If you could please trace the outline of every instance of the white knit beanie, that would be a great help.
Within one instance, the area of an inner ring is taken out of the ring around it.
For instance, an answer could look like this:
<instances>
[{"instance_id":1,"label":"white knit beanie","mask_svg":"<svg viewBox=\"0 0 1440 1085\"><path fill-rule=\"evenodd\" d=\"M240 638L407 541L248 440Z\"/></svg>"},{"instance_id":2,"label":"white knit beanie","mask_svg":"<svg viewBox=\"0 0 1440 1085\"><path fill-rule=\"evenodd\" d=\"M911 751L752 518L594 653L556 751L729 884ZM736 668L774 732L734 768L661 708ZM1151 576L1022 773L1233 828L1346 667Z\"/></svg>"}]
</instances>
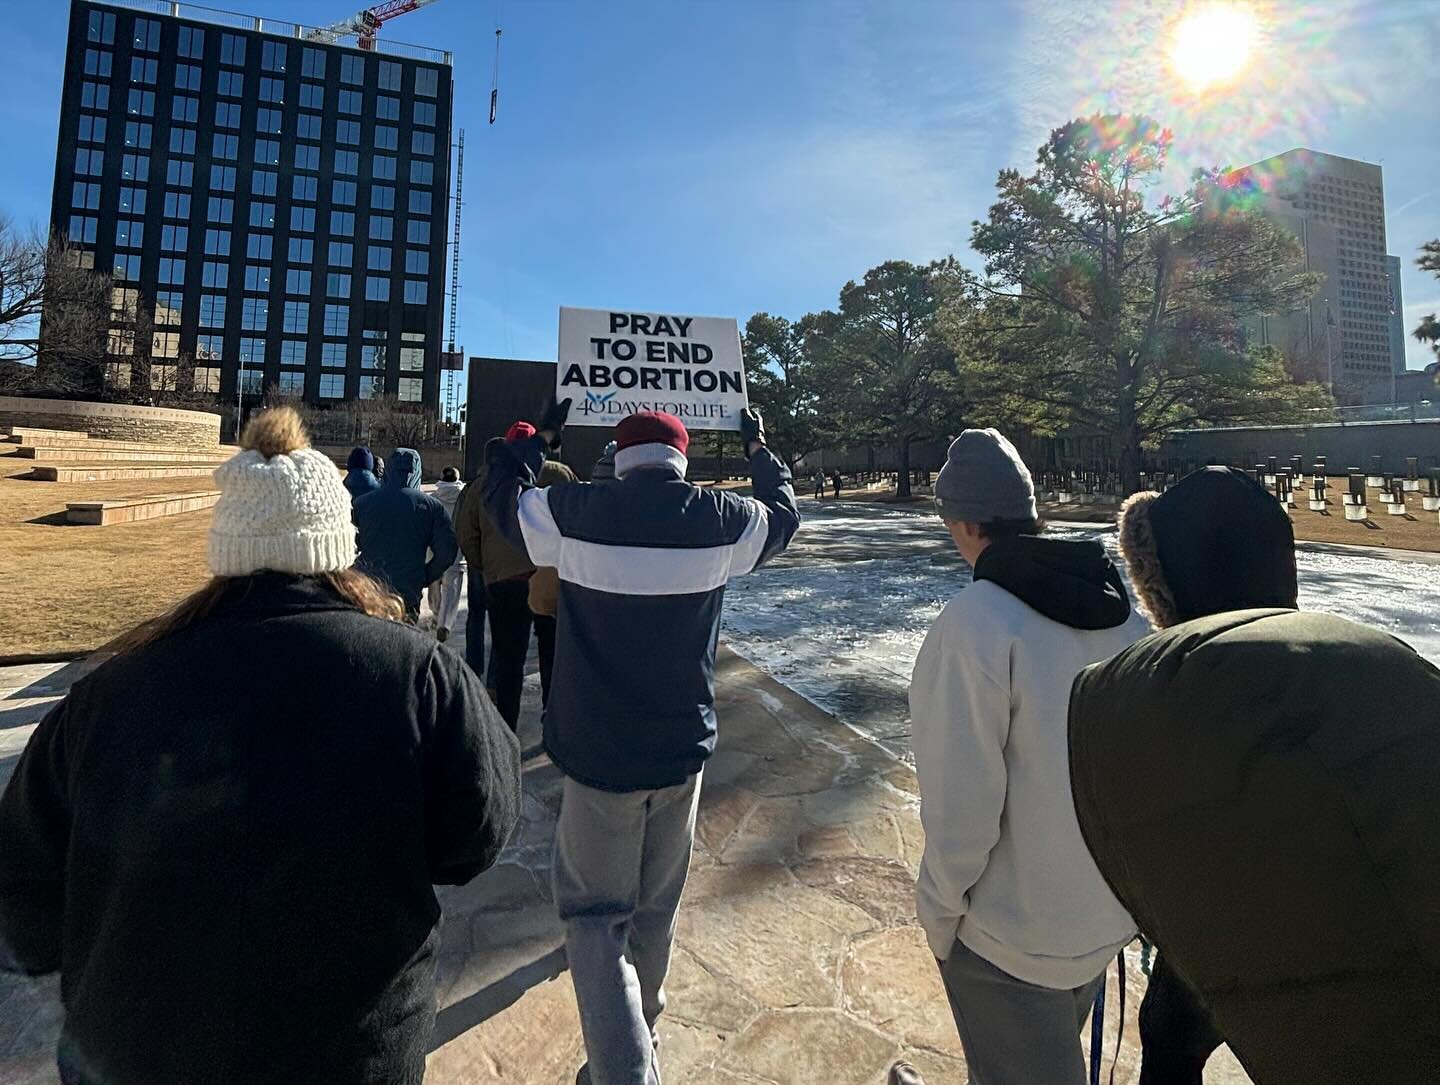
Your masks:
<instances>
[{"instance_id":1,"label":"white knit beanie","mask_svg":"<svg viewBox=\"0 0 1440 1085\"><path fill-rule=\"evenodd\" d=\"M213 476L221 491L209 535L209 566L217 576L244 576L263 570L309 575L349 568L356 559L355 529L351 517L351 498L333 461L310 447L300 417L290 408L275 408L257 417L246 427L242 440L242 451L217 468Z\"/></svg>"}]
</instances>

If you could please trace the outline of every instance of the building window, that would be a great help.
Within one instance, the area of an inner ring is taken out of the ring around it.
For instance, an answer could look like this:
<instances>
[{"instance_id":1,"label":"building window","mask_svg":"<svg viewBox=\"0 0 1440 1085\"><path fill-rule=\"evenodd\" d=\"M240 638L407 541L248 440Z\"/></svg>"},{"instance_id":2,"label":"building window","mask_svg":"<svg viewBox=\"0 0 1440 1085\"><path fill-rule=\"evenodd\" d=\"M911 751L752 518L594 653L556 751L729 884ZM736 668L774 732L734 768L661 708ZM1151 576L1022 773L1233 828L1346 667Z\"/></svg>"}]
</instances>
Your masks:
<instances>
[{"instance_id":1,"label":"building window","mask_svg":"<svg viewBox=\"0 0 1440 1085\"><path fill-rule=\"evenodd\" d=\"M221 128L238 129L240 125L240 108L239 104L219 102L216 106L216 125Z\"/></svg>"},{"instance_id":2,"label":"building window","mask_svg":"<svg viewBox=\"0 0 1440 1085\"><path fill-rule=\"evenodd\" d=\"M394 151L398 149L398 129L390 126L377 126L374 131L375 149Z\"/></svg>"},{"instance_id":3,"label":"building window","mask_svg":"<svg viewBox=\"0 0 1440 1085\"><path fill-rule=\"evenodd\" d=\"M213 136L212 147L212 158L223 160L234 160L238 158L238 136L221 133L217 133Z\"/></svg>"},{"instance_id":4,"label":"building window","mask_svg":"<svg viewBox=\"0 0 1440 1085\"><path fill-rule=\"evenodd\" d=\"M231 233L227 230L208 229L205 234L205 255L226 256L230 255Z\"/></svg>"},{"instance_id":5,"label":"building window","mask_svg":"<svg viewBox=\"0 0 1440 1085\"><path fill-rule=\"evenodd\" d=\"M154 324L161 326L179 326L182 322L182 313L184 305L184 294L177 291L161 291L156 294L154 313Z\"/></svg>"},{"instance_id":6,"label":"building window","mask_svg":"<svg viewBox=\"0 0 1440 1085\"><path fill-rule=\"evenodd\" d=\"M217 94L227 97L243 98L244 78L243 73L236 72L220 71L217 86ZM229 127L239 127L238 106L235 106L235 120Z\"/></svg>"},{"instance_id":7,"label":"building window","mask_svg":"<svg viewBox=\"0 0 1440 1085\"><path fill-rule=\"evenodd\" d=\"M389 180L395 180L396 174L396 160L393 156L377 155L372 158L372 177L376 179Z\"/></svg>"},{"instance_id":8,"label":"building window","mask_svg":"<svg viewBox=\"0 0 1440 1085\"><path fill-rule=\"evenodd\" d=\"M372 270L382 270L387 271L391 269L391 251L388 247L372 245L368 247L367 269Z\"/></svg>"},{"instance_id":9,"label":"building window","mask_svg":"<svg viewBox=\"0 0 1440 1085\"><path fill-rule=\"evenodd\" d=\"M105 143L107 118L82 114L79 121L78 138L79 142L90 143Z\"/></svg>"},{"instance_id":10,"label":"building window","mask_svg":"<svg viewBox=\"0 0 1440 1085\"><path fill-rule=\"evenodd\" d=\"M142 188L128 187L122 187L119 192L118 209L121 213L143 215L146 207L146 190Z\"/></svg>"},{"instance_id":11,"label":"building window","mask_svg":"<svg viewBox=\"0 0 1440 1085\"><path fill-rule=\"evenodd\" d=\"M219 393L220 385L220 369L216 367L197 367L192 370L193 390L197 392ZM218 360L220 356L218 350L214 358Z\"/></svg>"},{"instance_id":12,"label":"building window","mask_svg":"<svg viewBox=\"0 0 1440 1085\"><path fill-rule=\"evenodd\" d=\"M276 204L266 201L252 201L250 205L249 226L273 229L276 223Z\"/></svg>"},{"instance_id":13,"label":"building window","mask_svg":"<svg viewBox=\"0 0 1440 1085\"><path fill-rule=\"evenodd\" d=\"M149 175L149 157L145 155L127 154L122 157L122 179L138 183L148 183ZM95 155L99 152L90 152Z\"/></svg>"},{"instance_id":14,"label":"building window","mask_svg":"<svg viewBox=\"0 0 1440 1085\"><path fill-rule=\"evenodd\" d=\"M246 255L248 260L255 260L268 261L272 259L273 241L273 235L267 234L252 234L247 237L247 248Z\"/></svg>"},{"instance_id":15,"label":"building window","mask_svg":"<svg viewBox=\"0 0 1440 1085\"><path fill-rule=\"evenodd\" d=\"M336 142L340 144L353 145L359 145L360 127L358 122L341 120L336 123Z\"/></svg>"},{"instance_id":16,"label":"building window","mask_svg":"<svg viewBox=\"0 0 1440 1085\"><path fill-rule=\"evenodd\" d=\"M254 148L254 161L259 164L268 165L279 165L280 143L276 140L257 139Z\"/></svg>"},{"instance_id":17,"label":"building window","mask_svg":"<svg viewBox=\"0 0 1440 1085\"><path fill-rule=\"evenodd\" d=\"M207 217L209 222L217 224L232 224L234 203L232 199L217 197L210 197L208 202ZM228 253L228 241L226 250Z\"/></svg>"},{"instance_id":18,"label":"building window","mask_svg":"<svg viewBox=\"0 0 1440 1085\"><path fill-rule=\"evenodd\" d=\"M388 278L379 276L368 276L366 280L366 301L388 301L390 296L390 284Z\"/></svg>"},{"instance_id":19,"label":"building window","mask_svg":"<svg viewBox=\"0 0 1440 1085\"><path fill-rule=\"evenodd\" d=\"M259 100L274 103L284 103L285 80L266 77L261 77L260 84Z\"/></svg>"},{"instance_id":20,"label":"building window","mask_svg":"<svg viewBox=\"0 0 1440 1085\"><path fill-rule=\"evenodd\" d=\"M204 48L204 33L202 29L182 26L179 30L177 49L177 55L189 58L203 58Z\"/></svg>"},{"instance_id":21,"label":"building window","mask_svg":"<svg viewBox=\"0 0 1440 1085\"><path fill-rule=\"evenodd\" d=\"M320 167L320 147L304 144L296 144L294 151L294 166L299 169L312 170L318 171Z\"/></svg>"},{"instance_id":22,"label":"building window","mask_svg":"<svg viewBox=\"0 0 1440 1085\"><path fill-rule=\"evenodd\" d=\"M161 247L162 251L183 252L188 248L188 227L169 224L164 224L162 228Z\"/></svg>"},{"instance_id":23,"label":"building window","mask_svg":"<svg viewBox=\"0 0 1440 1085\"><path fill-rule=\"evenodd\" d=\"M321 361L322 366L340 368L344 368L346 364L346 343L327 342L322 344Z\"/></svg>"},{"instance_id":24,"label":"building window","mask_svg":"<svg viewBox=\"0 0 1440 1085\"><path fill-rule=\"evenodd\" d=\"M309 303L302 301L286 301L284 305L283 324L282 330L287 333L296 334L305 334L308 330Z\"/></svg>"},{"instance_id":25,"label":"building window","mask_svg":"<svg viewBox=\"0 0 1440 1085\"><path fill-rule=\"evenodd\" d=\"M233 192L235 188L236 178L236 167L212 165L211 170L210 189L214 191Z\"/></svg>"},{"instance_id":26,"label":"building window","mask_svg":"<svg viewBox=\"0 0 1440 1085\"><path fill-rule=\"evenodd\" d=\"M318 179L313 176L305 176L297 175L293 177L292 190L292 198L297 200L316 201L318 197Z\"/></svg>"},{"instance_id":27,"label":"building window","mask_svg":"<svg viewBox=\"0 0 1440 1085\"><path fill-rule=\"evenodd\" d=\"M345 114L358 115L361 111L361 102L362 96L360 92L354 91L340 90L338 97L338 112Z\"/></svg>"},{"instance_id":28,"label":"building window","mask_svg":"<svg viewBox=\"0 0 1440 1085\"><path fill-rule=\"evenodd\" d=\"M412 133L412 154L429 157L433 157L435 149L435 133L416 131Z\"/></svg>"},{"instance_id":29,"label":"building window","mask_svg":"<svg viewBox=\"0 0 1440 1085\"><path fill-rule=\"evenodd\" d=\"M170 133L170 153L173 154L193 156L196 152L196 131L190 128L172 127Z\"/></svg>"},{"instance_id":30,"label":"building window","mask_svg":"<svg viewBox=\"0 0 1440 1085\"><path fill-rule=\"evenodd\" d=\"M334 155L334 171L339 174L358 175L358 152L352 151L337 151Z\"/></svg>"},{"instance_id":31,"label":"building window","mask_svg":"<svg viewBox=\"0 0 1440 1085\"><path fill-rule=\"evenodd\" d=\"M302 340L285 340L281 342L280 361L281 365L305 365L306 343Z\"/></svg>"},{"instance_id":32,"label":"building window","mask_svg":"<svg viewBox=\"0 0 1440 1085\"><path fill-rule=\"evenodd\" d=\"M221 262L205 262L202 271L202 286L215 289L223 289L227 287L228 281L228 264ZM221 309L222 317L221 323L223 323L223 308Z\"/></svg>"},{"instance_id":33,"label":"building window","mask_svg":"<svg viewBox=\"0 0 1440 1085\"><path fill-rule=\"evenodd\" d=\"M362 85L364 80L364 57L352 55L341 55L340 82L353 85Z\"/></svg>"},{"instance_id":34,"label":"building window","mask_svg":"<svg viewBox=\"0 0 1440 1085\"><path fill-rule=\"evenodd\" d=\"M326 304L323 327L323 333L328 336L343 336L348 334L349 316L349 305Z\"/></svg>"},{"instance_id":35,"label":"building window","mask_svg":"<svg viewBox=\"0 0 1440 1085\"><path fill-rule=\"evenodd\" d=\"M421 276L428 275L428 253L421 250L408 249L405 258L406 264L405 269L407 274Z\"/></svg>"},{"instance_id":36,"label":"building window","mask_svg":"<svg viewBox=\"0 0 1440 1085\"><path fill-rule=\"evenodd\" d=\"M111 287L111 321L133 323L137 320L140 294L137 288Z\"/></svg>"},{"instance_id":37,"label":"building window","mask_svg":"<svg viewBox=\"0 0 1440 1085\"><path fill-rule=\"evenodd\" d=\"M351 275L337 272L330 272L327 276L327 295L331 297L349 298L351 293Z\"/></svg>"},{"instance_id":38,"label":"building window","mask_svg":"<svg viewBox=\"0 0 1440 1085\"><path fill-rule=\"evenodd\" d=\"M278 175L275 171L255 170L252 174L252 186L251 191L252 195L273 197L277 195Z\"/></svg>"},{"instance_id":39,"label":"building window","mask_svg":"<svg viewBox=\"0 0 1440 1085\"><path fill-rule=\"evenodd\" d=\"M69 221L67 236L71 242L77 244L95 244L97 239L98 219L93 216L71 215Z\"/></svg>"},{"instance_id":40,"label":"building window","mask_svg":"<svg viewBox=\"0 0 1440 1085\"><path fill-rule=\"evenodd\" d=\"M293 206L291 210L290 229L294 232L313 233L315 229L315 222L316 212L314 208L299 206Z\"/></svg>"},{"instance_id":41,"label":"building window","mask_svg":"<svg viewBox=\"0 0 1440 1085\"><path fill-rule=\"evenodd\" d=\"M126 122L125 147L133 149L150 149L152 134L152 126L145 122Z\"/></svg>"},{"instance_id":42,"label":"building window","mask_svg":"<svg viewBox=\"0 0 1440 1085\"><path fill-rule=\"evenodd\" d=\"M148 85L153 85L157 82L158 74L158 61L150 58L133 57L131 63L130 81L137 84Z\"/></svg>"},{"instance_id":43,"label":"building window","mask_svg":"<svg viewBox=\"0 0 1440 1085\"><path fill-rule=\"evenodd\" d=\"M84 56L83 69L85 75L98 76L108 78L112 73L113 54L105 50L87 49Z\"/></svg>"},{"instance_id":44,"label":"building window","mask_svg":"<svg viewBox=\"0 0 1440 1085\"><path fill-rule=\"evenodd\" d=\"M284 43L265 41L262 46L262 69L282 73L286 72L287 47Z\"/></svg>"},{"instance_id":45,"label":"building window","mask_svg":"<svg viewBox=\"0 0 1440 1085\"><path fill-rule=\"evenodd\" d=\"M309 264L313 262L314 243L312 239L292 237L289 241L288 258L291 263Z\"/></svg>"},{"instance_id":46,"label":"building window","mask_svg":"<svg viewBox=\"0 0 1440 1085\"><path fill-rule=\"evenodd\" d=\"M398 98L382 95L378 95L376 101L376 117L381 120L398 121L400 117L400 102Z\"/></svg>"},{"instance_id":47,"label":"building window","mask_svg":"<svg viewBox=\"0 0 1440 1085\"><path fill-rule=\"evenodd\" d=\"M172 100L172 121L194 124L198 122L198 110L199 102L197 98L177 94Z\"/></svg>"},{"instance_id":48,"label":"building window","mask_svg":"<svg viewBox=\"0 0 1440 1085\"><path fill-rule=\"evenodd\" d=\"M144 91L132 89L128 92L127 103L127 114L131 116L154 116L155 95L154 91Z\"/></svg>"},{"instance_id":49,"label":"building window","mask_svg":"<svg viewBox=\"0 0 1440 1085\"><path fill-rule=\"evenodd\" d=\"M418 102L414 103L414 124L434 127L436 123L436 107L435 103Z\"/></svg>"},{"instance_id":50,"label":"building window","mask_svg":"<svg viewBox=\"0 0 1440 1085\"><path fill-rule=\"evenodd\" d=\"M407 222L407 241L411 244L430 245L430 222L423 220L412 219Z\"/></svg>"},{"instance_id":51,"label":"building window","mask_svg":"<svg viewBox=\"0 0 1440 1085\"><path fill-rule=\"evenodd\" d=\"M177 64L175 70L175 89L181 90L200 91L201 69L197 66L193 65Z\"/></svg>"},{"instance_id":52,"label":"building window","mask_svg":"<svg viewBox=\"0 0 1440 1085\"><path fill-rule=\"evenodd\" d=\"M393 240L394 219L390 216L372 215L369 221L369 237L373 240Z\"/></svg>"},{"instance_id":53,"label":"building window","mask_svg":"<svg viewBox=\"0 0 1440 1085\"><path fill-rule=\"evenodd\" d=\"M402 346L400 352L400 368L402 372L422 372L424 368L424 346L425 338L424 333L406 332L402 334Z\"/></svg>"},{"instance_id":54,"label":"building window","mask_svg":"<svg viewBox=\"0 0 1440 1085\"><path fill-rule=\"evenodd\" d=\"M282 395L291 395L298 396L303 395L305 378L305 374L303 370L298 371L282 370L279 375L278 393Z\"/></svg>"},{"instance_id":55,"label":"building window","mask_svg":"<svg viewBox=\"0 0 1440 1085\"><path fill-rule=\"evenodd\" d=\"M355 206L357 197L357 182L336 180L332 182L332 203L343 206Z\"/></svg>"},{"instance_id":56,"label":"building window","mask_svg":"<svg viewBox=\"0 0 1440 1085\"><path fill-rule=\"evenodd\" d=\"M417 67L415 71L415 96L436 98L438 94L439 70L425 67Z\"/></svg>"},{"instance_id":57,"label":"building window","mask_svg":"<svg viewBox=\"0 0 1440 1085\"><path fill-rule=\"evenodd\" d=\"M133 49L140 51L153 52L159 52L160 25L158 21L145 19L137 17L134 22L134 30L132 44Z\"/></svg>"},{"instance_id":58,"label":"building window","mask_svg":"<svg viewBox=\"0 0 1440 1085\"><path fill-rule=\"evenodd\" d=\"M255 361L256 369L241 369L239 376L239 381L243 395L258 396L263 393L263 350ZM242 351L245 345L246 340L242 340ZM252 343L260 343L258 339Z\"/></svg>"},{"instance_id":59,"label":"building window","mask_svg":"<svg viewBox=\"0 0 1440 1085\"><path fill-rule=\"evenodd\" d=\"M261 297L247 297L242 300L242 313L241 326L242 330L261 331L266 329L268 322L268 299Z\"/></svg>"},{"instance_id":60,"label":"building window","mask_svg":"<svg viewBox=\"0 0 1440 1085\"><path fill-rule=\"evenodd\" d=\"M289 269L286 274L286 293L294 295L309 295L311 291L311 271L300 269Z\"/></svg>"},{"instance_id":61,"label":"building window","mask_svg":"<svg viewBox=\"0 0 1440 1085\"><path fill-rule=\"evenodd\" d=\"M406 280L404 288L404 299L406 304L423 305L428 304L428 285L426 281Z\"/></svg>"},{"instance_id":62,"label":"building window","mask_svg":"<svg viewBox=\"0 0 1440 1085\"><path fill-rule=\"evenodd\" d=\"M412 184L421 185L433 185L434 164L430 162L412 160L410 167L410 179Z\"/></svg>"},{"instance_id":63,"label":"building window","mask_svg":"<svg viewBox=\"0 0 1440 1085\"><path fill-rule=\"evenodd\" d=\"M127 389L131 386L132 367L130 363L110 363L105 366L105 381L108 386L119 389Z\"/></svg>"},{"instance_id":64,"label":"building window","mask_svg":"<svg viewBox=\"0 0 1440 1085\"><path fill-rule=\"evenodd\" d=\"M220 62L227 65L244 66L246 51L246 42L243 36L227 33L223 33L221 37L221 45Z\"/></svg>"},{"instance_id":65,"label":"building window","mask_svg":"<svg viewBox=\"0 0 1440 1085\"><path fill-rule=\"evenodd\" d=\"M402 70L401 65L397 63L383 60L379 62L378 85L380 90L400 91Z\"/></svg>"},{"instance_id":66,"label":"building window","mask_svg":"<svg viewBox=\"0 0 1440 1085\"><path fill-rule=\"evenodd\" d=\"M163 213L165 218L185 220L189 220L191 208L191 197L189 193L166 192Z\"/></svg>"},{"instance_id":67,"label":"building window","mask_svg":"<svg viewBox=\"0 0 1440 1085\"><path fill-rule=\"evenodd\" d=\"M114 43L115 25L115 15L111 13L104 13L96 11L90 11L88 21L87 40L94 43L110 45Z\"/></svg>"},{"instance_id":68,"label":"building window","mask_svg":"<svg viewBox=\"0 0 1440 1085\"><path fill-rule=\"evenodd\" d=\"M365 329L362 334L363 339L361 357L361 367L369 369L382 369L386 368L387 348L387 332L380 329Z\"/></svg>"},{"instance_id":69,"label":"building window","mask_svg":"<svg viewBox=\"0 0 1440 1085\"><path fill-rule=\"evenodd\" d=\"M134 356L135 332L133 328L111 328L108 333L107 340L107 354L123 356Z\"/></svg>"},{"instance_id":70,"label":"building window","mask_svg":"<svg viewBox=\"0 0 1440 1085\"><path fill-rule=\"evenodd\" d=\"M154 332L152 336L152 357L171 359L178 357L180 336L178 332ZM173 370L174 367L165 367Z\"/></svg>"},{"instance_id":71,"label":"building window","mask_svg":"<svg viewBox=\"0 0 1440 1085\"><path fill-rule=\"evenodd\" d=\"M202 326L211 327L223 327L226 319L226 306L227 300L224 295L208 294L202 294L200 300L199 322Z\"/></svg>"},{"instance_id":72,"label":"building window","mask_svg":"<svg viewBox=\"0 0 1440 1085\"><path fill-rule=\"evenodd\" d=\"M357 390L358 398L366 400L378 398L384 394L384 374L369 374L361 373Z\"/></svg>"},{"instance_id":73,"label":"building window","mask_svg":"<svg viewBox=\"0 0 1440 1085\"><path fill-rule=\"evenodd\" d=\"M422 401L423 383L422 378L409 378L401 377L398 383L398 397L403 402L418 402Z\"/></svg>"},{"instance_id":74,"label":"building window","mask_svg":"<svg viewBox=\"0 0 1440 1085\"><path fill-rule=\"evenodd\" d=\"M341 399L344 395L344 374L330 373L321 373L318 382L318 393L321 398L332 399Z\"/></svg>"},{"instance_id":75,"label":"building window","mask_svg":"<svg viewBox=\"0 0 1440 1085\"><path fill-rule=\"evenodd\" d=\"M98 209L101 186L97 183L75 182L72 186L72 207L79 209Z\"/></svg>"},{"instance_id":76,"label":"building window","mask_svg":"<svg viewBox=\"0 0 1440 1085\"><path fill-rule=\"evenodd\" d=\"M395 190L393 186L381 185L371 185L371 208L378 210L393 210L395 205Z\"/></svg>"},{"instance_id":77,"label":"building window","mask_svg":"<svg viewBox=\"0 0 1440 1085\"><path fill-rule=\"evenodd\" d=\"M355 216L353 212L332 211L330 217L330 233L334 236L353 236L355 229Z\"/></svg>"},{"instance_id":78,"label":"building window","mask_svg":"<svg viewBox=\"0 0 1440 1085\"><path fill-rule=\"evenodd\" d=\"M268 293L270 287L271 271L269 265L246 265L245 272L245 287L247 291Z\"/></svg>"},{"instance_id":79,"label":"building window","mask_svg":"<svg viewBox=\"0 0 1440 1085\"><path fill-rule=\"evenodd\" d=\"M109 106L109 89L107 85L91 82L82 82L82 90L81 103L83 108L90 108L102 110L107 110Z\"/></svg>"},{"instance_id":80,"label":"building window","mask_svg":"<svg viewBox=\"0 0 1440 1085\"><path fill-rule=\"evenodd\" d=\"M432 193L424 191L411 191L409 195L409 209L412 214L420 214L429 215L432 210Z\"/></svg>"},{"instance_id":81,"label":"building window","mask_svg":"<svg viewBox=\"0 0 1440 1085\"><path fill-rule=\"evenodd\" d=\"M172 159L167 162L167 174L166 183L171 186L182 187L191 187L193 183L193 163L184 160Z\"/></svg>"},{"instance_id":82,"label":"building window","mask_svg":"<svg viewBox=\"0 0 1440 1085\"><path fill-rule=\"evenodd\" d=\"M331 241L329 245L328 256L328 264L337 267L352 267L353 244L349 243Z\"/></svg>"},{"instance_id":83,"label":"building window","mask_svg":"<svg viewBox=\"0 0 1440 1085\"><path fill-rule=\"evenodd\" d=\"M326 69L326 55L323 50L305 47L302 51L302 76L324 80Z\"/></svg>"},{"instance_id":84,"label":"building window","mask_svg":"<svg viewBox=\"0 0 1440 1085\"><path fill-rule=\"evenodd\" d=\"M103 172L104 151L87 149L78 149L75 154L74 173L79 176L98 176Z\"/></svg>"},{"instance_id":85,"label":"building window","mask_svg":"<svg viewBox=\"0 0 1440 1085\"><path fill-rule=\"evenodd\" d=\"M159 269L158 282L168 284L184 284L186 261L180 258L162 257L159 263Z\"/></svg>"},{"instance_id":86,"label":"building window","mask_svg":"<svg viewBox=\"0 0 1440 1085\"><path fill-rule=\"evenodd\" d=\"M324 106L324 87L318 84L302 83L300 87L300 106L307 109L322 110Z\"/></svg>"},{"instance_id":87,"label":"building window","mask_svg":"<svg viewBox=\"0 0 1440 1085\"><path fill-rule=\"evenodd\" d=\"M264 349L265 341L257 337L242 337L240 340L239 359L242 364L253 366L264 366Z\"/></svg>"},{"instance_id":88,"label":"building window","mask_svg":"<svg viewBox=\"0 0 1440 1085\"><path fill-rule=\"evenodd\" d=\"M257 110L256 133L273 134L280 134L282 130L283 113L279 110L264 108Z\"/></svg>"}]
</instances>

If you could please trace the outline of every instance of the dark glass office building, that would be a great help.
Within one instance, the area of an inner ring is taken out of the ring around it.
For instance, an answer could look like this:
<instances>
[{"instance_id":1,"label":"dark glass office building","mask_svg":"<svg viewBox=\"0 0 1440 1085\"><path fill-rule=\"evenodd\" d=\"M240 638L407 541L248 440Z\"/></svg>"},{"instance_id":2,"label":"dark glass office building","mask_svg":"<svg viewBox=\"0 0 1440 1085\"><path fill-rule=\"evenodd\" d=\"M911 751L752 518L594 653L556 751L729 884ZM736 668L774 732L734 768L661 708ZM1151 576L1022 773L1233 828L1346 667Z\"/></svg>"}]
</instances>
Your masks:
<instances>
[{"instance_id":1,"label":"dark glass office building","mask_svg":"<svg viewBox=\"0 0 1440 1085\"><path fill-rule=\"evenodd\" d=\"M114 272L105 380L140 394L170 390L214 394L221 405L273 390L319 404L386 394L435 407L439 397L452 101L450 54L380 41L373 51L313 36L309 28L180 4L127 0L73 0L52 213L54 228L82 248L81 261Z\"/></svg>"}]
</instances>

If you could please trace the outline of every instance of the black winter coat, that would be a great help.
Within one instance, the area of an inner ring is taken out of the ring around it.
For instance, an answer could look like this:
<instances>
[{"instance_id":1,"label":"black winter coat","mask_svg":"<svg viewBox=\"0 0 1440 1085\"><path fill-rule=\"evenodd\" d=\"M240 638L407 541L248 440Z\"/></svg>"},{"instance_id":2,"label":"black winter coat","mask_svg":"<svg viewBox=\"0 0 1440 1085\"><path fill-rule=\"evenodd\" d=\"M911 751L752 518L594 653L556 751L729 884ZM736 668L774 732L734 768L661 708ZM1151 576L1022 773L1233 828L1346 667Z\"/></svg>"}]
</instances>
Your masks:
<instances>
[{"instance_id":1,"label":"black winter coat","mask_svg":"<svg viewBox=\"0 0 1440 1085\"><path fill-rule=\"evenodd\" d=\"M365 616L318 580L266 574L238 582L212 616L133 653L113 659L76 684L33 734L0 803L0 962L33 974L60 970L66 1018L59 1059L80 1081L99 1083L419 1083L434 1016L434 973L440 911L431 883L464 884L493 863L518 818L518 745L466 664L411 628Z\"/></svg>"},{"instance_id":2,"label":"black winter coat","mask_svg":"<svg viewBox=\"0 0 1440 1085\"><path fill-rule=\"evenodd\" d=\"M352 516L357 527L358 567L389 585L404 601L412 615L418 614L424 587L441 578L458 557L458 546L449 514L437 499L421 491L421 462L418 452L401 447L390 455L381 488L354 497Z\"/></svg>"},{"instance_id":3,"label":"black winter coat","mask_svg":"<svg viewBox=\"0 0 1440 1085\"><path fill-rule=\"evenodd\" d=\"M1071 698L1070 731L1073 795L1084 836L1111 888L1163 955L1214 1012L1217 1025L1257 1085L1413 1085L1440 1080L1440 672L1399 640L1330 615L1252 609L1176 625L1081 673Z\"/></svg>"}]
</instances>

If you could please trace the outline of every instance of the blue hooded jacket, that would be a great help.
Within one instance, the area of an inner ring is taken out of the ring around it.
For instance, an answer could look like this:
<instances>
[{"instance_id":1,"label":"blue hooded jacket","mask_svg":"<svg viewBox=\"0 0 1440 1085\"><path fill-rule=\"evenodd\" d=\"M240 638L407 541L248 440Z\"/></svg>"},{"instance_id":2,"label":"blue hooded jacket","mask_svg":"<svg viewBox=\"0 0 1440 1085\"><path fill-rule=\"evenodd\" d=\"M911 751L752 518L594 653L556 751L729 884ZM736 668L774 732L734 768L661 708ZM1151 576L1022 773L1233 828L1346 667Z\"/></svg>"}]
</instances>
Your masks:
<instances>
[{"instance_id":1,"label":"blue hooded jacket","mask_svg":"<svg viewBox=\"0 0 1440 1085\"><path fill-rule=\"evenodd\" d=\"M380 488L381 483L374 473L374 456L369 448L357 445L349 454L346 465L347 473L343 481L345 487L352 497L352 502L362 496Z\"/></svg>"},{"instance_id":2,"label":"blue hooded jacket","mask_svg":"<svg viewBox=\"0 0 1440 1085\"><path fill-rule=\"evenodd\" d=\"M440 501L420 491L421 459L414 449L397 448L388 459L385 477L379 489L355 499L352 516L358 529L359 568L389 584L412 613L418 613L422 591L430 583L439 579L457 558L458 547L449 516Z\"/></svg>"}]
</instances>

